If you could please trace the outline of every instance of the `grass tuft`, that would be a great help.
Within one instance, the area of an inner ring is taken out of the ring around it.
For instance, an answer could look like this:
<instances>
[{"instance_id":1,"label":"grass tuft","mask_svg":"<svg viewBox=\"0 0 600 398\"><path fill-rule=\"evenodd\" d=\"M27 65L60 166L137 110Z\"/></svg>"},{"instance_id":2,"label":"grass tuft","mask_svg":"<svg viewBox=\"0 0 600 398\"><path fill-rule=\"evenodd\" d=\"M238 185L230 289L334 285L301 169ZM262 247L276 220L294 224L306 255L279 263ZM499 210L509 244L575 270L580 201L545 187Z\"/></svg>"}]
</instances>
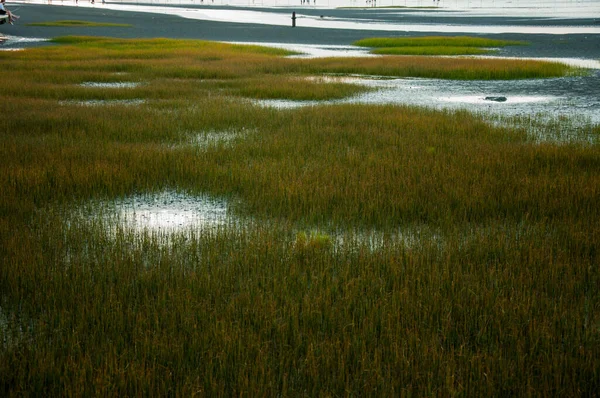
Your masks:
<instances>
[{"instance_id":1,"label":"grass tuft","mask_svg":"<svg viewBox=\"0 0 600 398\"><path fill-rule=\"evenodd\" d=\"M366 47L382 48L389 47L395 48L402 47L469 47L482 48L501 47L517 45L524 45L527 43L522 41L502 40L462 36L428 36L424 37L406 37L384 38L372 38L362 39L352 43L357 46Z\"/></svg>"},{"instance_id":2,"label":"grass tuft","mask_svg":"<svg viewBox=\"0 0 600 398\"><path fill-rule=\"evenodd\" d=\"M453 56L460 55L475 55L490 54L495 52L494 48L515 45L525 45L525 42L471 37L465 36L450 37L444 36L428 36L426 37L407 37L385 38L369 38L356 41L353 45L364 47L369 47L373 48L372 53L386 55L424 55L433 56L440 55Z\"/></svg>"},{"instance_id":3,"label":"grass tuft","mask_svg":"<svg viewBox=\"0 0 600 398\"><path fill-rule=\"evenodd\" d=\"M386 55L413 55L436 56L446 56L469 55L480 55L493 53L495 51L473 47L428 46L404 46L402 47L384 47L375 49L371 51L373 54Z\"/></svg>"}]
</instances>

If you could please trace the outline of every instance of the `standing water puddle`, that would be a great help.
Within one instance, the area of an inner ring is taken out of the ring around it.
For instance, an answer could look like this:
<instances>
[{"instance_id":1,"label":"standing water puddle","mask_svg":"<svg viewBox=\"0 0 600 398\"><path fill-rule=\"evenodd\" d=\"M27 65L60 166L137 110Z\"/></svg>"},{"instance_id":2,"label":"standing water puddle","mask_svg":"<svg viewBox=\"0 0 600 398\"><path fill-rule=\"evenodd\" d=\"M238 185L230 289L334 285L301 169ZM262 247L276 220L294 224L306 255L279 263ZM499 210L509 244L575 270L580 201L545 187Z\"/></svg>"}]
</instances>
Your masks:
<instances>
[{"instance_id":1,"label":"standing water puddle","mask_svg":"<svg viewBox=\"0 0 600 398\"><path fill-rule=\"evenodd\" d=\"M144 104L147 101L143 99L130 99L126 100L83 100L79 101L75 100L70 100L60 101L59 104L64 105L94 106L117 106L115 105L124 106L135 106Z\"/></svg>"},{"instance_id":2,"label":"standing water puddle","mask_svg":"<svg viewBox=\"0 0 600 398\"><path fill-rule=\"evenodd\" d=\"M176 232L187 228L200 229L206 229L215 228L227 225L230 220L227 201L206 195L195 196L169 191L155 194L136 195L119 200L114 203L116 215L122 226L136 230L146 230L160 232Z\"/></svg>"},{"instance_id":3,"label":"standing water puddle","mask_svg":"<svg viewBox=\"0 0 600 398\"><path fill-rule=\"evenodd\" d=\"M141 83L133 82L86 82L79 84L84 87L95 88L133 88L138 87Z\"/></svg>"},{"instance_id":4,"label":"standing water puddle","mask_svg":"<svg viewBox=\"0 0 600 398\"><path fill-rule=\"evenodd\" d=\"M240 131L232 130L219 131L213 130L192 134L189 140L189 144L195 147L206 149L222 145L227 146L231 146L235 140L245 135L246 131L243 127Z\"/></svg>"},{"instance_id":5,"label":"standing water puddle","mask_svg":"<svg viewBox=\"0 0 600 398\"><path fill-rule=\"evenodd\" d=\"M207 195L194 196L173 191L164 191L156 194L139 194L116 200L93 205L88 214L93 218L102 213L102 223L111 233L123 229L136 233L149 233L155 236L160 236L162 242L167 243L171 234L219 231L228 229L232 231L245 229L258 221L251 218L240 218L230 212L228 200ZM334 250L360 250L365 248L371 251L379 251L390 245L401 245L407 248L419 247L423 238L428 242L434 242L438 245L442 245L441 237L426 226L399 229L392 232L356 229L323 231L316 228L308 231L292 228L291 240L297 245L299 234L305 234L309 243L316 236L324 237L324 241ZM266 229L273 221L263 220ZM281 224L275 221L273 228ZM282 229L282 236L286 233Z\"/></svg>"}]
</instances>

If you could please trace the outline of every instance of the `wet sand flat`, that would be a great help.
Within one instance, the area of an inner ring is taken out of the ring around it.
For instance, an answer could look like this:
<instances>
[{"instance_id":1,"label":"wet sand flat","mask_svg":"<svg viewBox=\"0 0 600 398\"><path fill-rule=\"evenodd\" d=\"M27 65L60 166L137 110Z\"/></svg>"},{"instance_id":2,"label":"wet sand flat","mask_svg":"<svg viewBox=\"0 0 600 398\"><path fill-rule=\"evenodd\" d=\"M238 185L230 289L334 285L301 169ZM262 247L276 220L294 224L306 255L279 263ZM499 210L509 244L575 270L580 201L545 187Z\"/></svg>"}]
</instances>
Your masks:
<instances>
[{"instance_id":1,"label":"wet sand flat","mask_svg":"<svg viewBox=\"0 0 600 398\"><path fill-rule=\"evenodd\" d=\"M34 38L45 39L66 35L85 35L127 38L152 38L156 37L198 39L236 42L332 45L349 45L359 39L370 37L445 35L461 35L460 31L446 32L439 26L448 27L464 26L473 35L500 39L523 40L530 42L528 46L512 46L501 49L497 55L519 57L548 57L600 59L600 19L593 16L585 18L533 18L529 16L518 17L505 15L471 14L443 9L400 9L386 8L314 9L295 7L268 8L188 5L184 6L173 5L166 8L161 5L143 7L156 12L124 11L120 9L111 9L111 4L90 6L87 2L75 7L72 2L55 2L51 4L14 3L7 6L18 9L21 20L15 25L0 25L0 35L29 39ZM220 11L233 13L246 11L251 15L262 15L260 23L220 21L188 18L168 13L175 8L207 13ZM59 20L80 20L98 22L131 24L131 27L50 27L28 26L29 23L58 21ZM326 22L337 21L365 21L364 29L360 29L328 28ZM5 42L2 47L21 47L49 45L42 41L21 40L16 42ZM386 31L368 28L377 24L401 24L408 26L408 30L396 31ZM513 33L474 33L480 26L494 32L493 27L511 26L515 28ZM579 33L558 34L546 33L518 33L534 27L542 27L544 32L574 31ZM263 18L289 20L290 26L268 24ZM298 16L296 28L291 27L291 14L295 11ZM410 31L411 24L422 27L414 31ZM324 21L323 27L317 27L319 18ZM431 31L426 31L428 26L432 26ZM304 26L310 21L312 26Z\"/></svg>"}]
</instances>

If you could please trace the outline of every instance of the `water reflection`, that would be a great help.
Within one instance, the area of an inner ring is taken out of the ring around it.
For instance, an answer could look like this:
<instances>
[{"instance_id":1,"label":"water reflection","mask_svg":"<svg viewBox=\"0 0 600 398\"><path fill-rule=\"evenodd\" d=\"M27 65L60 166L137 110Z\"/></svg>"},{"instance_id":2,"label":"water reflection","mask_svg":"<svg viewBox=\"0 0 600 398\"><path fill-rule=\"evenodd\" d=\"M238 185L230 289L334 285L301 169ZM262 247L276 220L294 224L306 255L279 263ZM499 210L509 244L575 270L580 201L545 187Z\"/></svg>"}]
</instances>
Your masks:
<instances>
[{"instance_id":1,"label":"water reflection","mask_svg":"<svg viewBox=\"0 0 600 398\"><path fill-rule=\"evenodd\" d=\"M207 195L191 195L174 191L167 190L162 192L133 195L109 202L91 204L90 209L97 209L84 214L89 214L94 217L101 213L103 220L102 224L107 226L109 231L127 230L135 234L148 233L156 237L161 237L161 243L169 243L169 237L189 233L222 231L226 228L230 231L243 231L258 221L264 228L274 228L278 225L286 225L286 222L280 223L273 219L260 221L250 218L242 218L231 213L229 203L226 199ZM309 241L315 236L320 236L325 238L333 250L349 252L365 249L375 252L383 249L390 244L399 245L408 248L417 248L425 237L428 242L434 242L438 245L442 244L442 237L426 225L421 225L385 232L376 230L354 229L333 230L313 229L308 231L292 228L293 233L288 237L290 245L296 244L299 235L305 234Z\"/></svg>"},{"instance_id":2,"label":"water reflection","mask_svg":"<svg viewBox=\"0 0 600 398\"><path fill-rule=\"evenodd\" d=\"M138 87L141 83L133 82L85 82L80 84L81 86L91 88L133 88Z\"/></svg>"},{"instance_id":3,"label":"water reflection","mask_svg":"<svg viewBox=\"0 0 600 398\"><path fill-rule=\"evenodd\" d=\"M600 124L600 70L595 70L588 75L549 79L456 81L452 80L413 78L389 79L379 79L355 77L352 82L379 89L374 91L363 93L348 99L323 102L307 101L269 100L258 101L260 105L281 108L290 108L322 104L351 103L378 104L402 104L422 106L438 109L464 109L478 113L484 112L508 117L541 114L548 114L557 117L574 117L596 124ZM484 99L490 96L506 96L506 102L497 102Z\"/></svg>"},{"instance_id":4,"label":"water reflection","mask_svg":"<svg viewBox=\"0 0 600 398\"><path fill-rule=\"evenodd\" d=\"M136 195L118 200L114 204L116 215L122 226L136 230L146 230L160 232L176 232L187 228L202 229L207 229L225 226L229 221L228 203L223 199L212 197L207 195L193 196L171 191L166 191L155 194Z\"/></svg>"},{"instance_id":5,"label":"water reflection","mask_svg":"<svg viewBox=\"0 0 600 398\"><path fill-rule=\"evenodd\" d=\"M60 2L65 6L92 7L124 11L148 12L175 15L190 19L226 22L261 24L280 26L290 26L291 22L289 12L280 8L293 6L296 11L297 26L315 28L392 31L399 32L435 32L481 34L515 33L538 34L600 34L600 27L593 24L556 24L551 20L558 18L581 19L600 14L600 4L593 0L580 0L576 1L562 0L533 0L523 4L506 0L483 1L461 0L445 0L433 3L422 0L381 0L377 2L378 8L366 7L374 4L363 1L343 0L318 0L306 4L299 1L283 0L220 0L208 2L189 0L155 0L151 2L145 1L113 0L102 4ZM491 16L517 17L513 24L448 21L445 19L458 17L469 19L473 17L483 18ZM335 14L331 16L323 10L338 7L363 7L360 16ZM380 7L419 7L420 9L382 8ZM28 0L33 3L47 3L44 1ZM222 6L244 6L235 8L222 8Z\"/></svg>"},{"instance_id":6,"label":"water reflection","mask_svg":"<svg viewBox=\"0 0 600 398\"><path fill-rule=\"evenodd\" d=\"M137 106L146 103L146 100L142 99L129 99L125 100L83 100L79 101L75 100L70 100L60 101L59 104L64 105L69 105L88 106L92 107L97 106Z\"/></svg>"}]
</instances>

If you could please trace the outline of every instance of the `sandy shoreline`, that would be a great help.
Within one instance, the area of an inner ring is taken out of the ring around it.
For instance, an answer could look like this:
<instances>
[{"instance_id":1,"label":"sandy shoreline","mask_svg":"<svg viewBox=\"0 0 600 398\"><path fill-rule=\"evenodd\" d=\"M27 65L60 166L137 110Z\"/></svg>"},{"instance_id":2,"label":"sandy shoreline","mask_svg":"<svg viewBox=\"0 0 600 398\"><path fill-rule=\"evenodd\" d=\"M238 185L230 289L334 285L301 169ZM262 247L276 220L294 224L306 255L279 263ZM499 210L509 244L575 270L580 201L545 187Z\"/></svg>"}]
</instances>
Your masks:
<instances>
[{"instance_id":1,"label":"sandy shoreline","mask_svg":"<svg viewBox=\"0 0 600 398\"><path fill-rule=\"evenodd\" d=\"M183 18L176 15L142 12L133 12L108 9L99 4L94 7L61 6L58 2L57 5L27 4L13 4L22 19L15 25L0 25L0 36L10 36L24 39L5 42L0 48L41 46L49 43L29 39L35 38L44 39L67 35L86 35L131 38L150 38L154 37L183 38L238 42L311 44L320 45L349 45L356 40L368 37L395 36L453 35L457 33L399 32L387 32L365 29L327 29L302 26L302 19L298 19L296 28L289 26L278 26L263 24L223 22ZM429 12L416 12L409 10L378 9L376 13L371 9L299 9L303 16L319 18L358 19L367 17L373 20L384 20L391 24L396 20L406 23L423 24L465 24L490 26L503 24L535 26L599 26L599 21L593 17L582 19L537 19L529 17L476 16L466 17L462 14L440 13L436 9ZM544 34L502 33L498 34L482 34L478 36L528 41L530 45L503 48L498 55L516 57L548 57L600 59L600 34ZM130 28L106 27L43 27L27 26L28 23L53 21L58 20L78 20L132 24ZM290 15L296 9L283 7L264 10L280 17ZM211 10L243 10L243 7L224 7L205 7ZM193 7L202 10L202 5ZM256 11L261 9L251 8Z\"/></svg>"}]
</instances>

